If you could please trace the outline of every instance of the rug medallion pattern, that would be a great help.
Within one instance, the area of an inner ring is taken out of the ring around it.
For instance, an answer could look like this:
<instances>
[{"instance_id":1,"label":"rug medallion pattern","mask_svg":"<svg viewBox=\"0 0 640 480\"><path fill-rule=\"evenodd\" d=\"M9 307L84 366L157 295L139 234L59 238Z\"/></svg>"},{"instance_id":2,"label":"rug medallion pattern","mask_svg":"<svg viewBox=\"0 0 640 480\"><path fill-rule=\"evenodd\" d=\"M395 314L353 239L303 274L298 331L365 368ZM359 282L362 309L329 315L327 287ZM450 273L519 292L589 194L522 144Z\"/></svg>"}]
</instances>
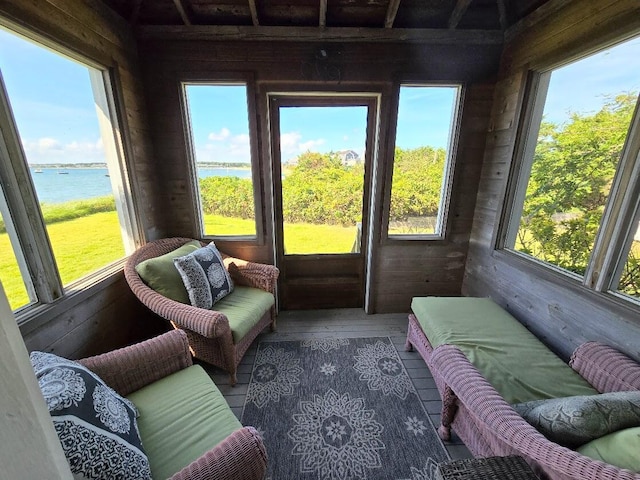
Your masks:
<instances>
[{"instance_id":1,"label":"rug medallion pattern","mask_svg":"<svg viewBox=\"0 0 640 480\"><path fill-rule=\"evenodd\" d=\"M388 337L353 339L324 339L288 342L264 342L259 345L242 416L242 424L255 426L263 436L269 457L268 480L302 479L343 480L367 479L404 480L433 480L437 463L450 459L443 447L394 346Z\"/></svg>"}]
</instances>

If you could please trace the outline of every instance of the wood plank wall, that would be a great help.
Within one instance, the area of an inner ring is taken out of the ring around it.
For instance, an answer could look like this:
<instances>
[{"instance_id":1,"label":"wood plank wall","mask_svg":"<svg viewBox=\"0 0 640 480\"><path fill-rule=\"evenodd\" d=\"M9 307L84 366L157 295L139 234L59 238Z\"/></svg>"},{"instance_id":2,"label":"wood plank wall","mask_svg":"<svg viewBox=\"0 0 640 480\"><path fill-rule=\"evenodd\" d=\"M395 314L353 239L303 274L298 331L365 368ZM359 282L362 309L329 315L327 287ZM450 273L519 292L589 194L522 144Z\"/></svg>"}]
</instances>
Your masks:
<instances>
[{"instance_id":1,"label":"wood plank wall","mask_svg":"<svg viewBox=\"0 0 640 480\"><path fill-rule=\"evenodd\" d=\"M472 296L489 296L510 311L547 344L566 359L576 346L587 340L598 340L617 347L636 359L640 359L640 310L589 290L557 274L494 249L495 241L515 146L517 126L522 105L526 74L529 69L550 66L592 50L602 44L627 37L634 32L640 33L640 6L636 0L609 1L593 0L579 0L567 2L553 0L520 26L508 33L495 95L475 211L475 215L463 285L463 293Z\"/></svg>"},{"instance_id":2,"label":"wood plank wall","mask_svg":"<svg viewBox=\"0 0 640 480\"><path fill-rule=\"evenodd\" d=\"M147 123L143 89L138 69L136 42L128 25L99 2L79 0L32 0L28 2L18 0L0 3L0 15L14 26L36 34L112 70L118 87L117 101L123 113L120 123L128 160L134 199L143 235L150 239L159 237L163 230L161 210L155 200L157 187L153 151ZM29 322L20 328L28 349L50 350L65 356L77 357L94 354L121 346L139 333L131 330L147 315L130 292L121 270L78 295L70 295L31 316ZM89 234L86 241L92 241Z\"/></svg>"},{"instance_id":3,"label":"wood plank wall","mask_svg":"<svg viewBox=\"0 0 640 480\"><path fill-rule=\"evenodd\" d=\"M391 242L381 239L381 213L374 220L375 253L372 268L372 313L408 311L412 295L460 294L468 241L493 94L493 84L502 45L364 43L328 44L285 42L222 42L199 40L184 41L149 39L140 40L139 45L155 145L158 174L162 185L162 208L167 214L167 235L198 236L198 227L191 206L193 188L189 170L180 101L180 81L228 79L235 72L238 78L250 77L255 88L256 111L251 113L255 118L260 138L258 149L261 177L264 242L217 242L220 248L233 255L256 261L273 263L273 232L268 220L271 216L269 139L266 93L272 91L284 91L296 88L317 91L367 91L390 92L394 83L402 80L418 82L462 82L467 86L464 104L448 236L446 240L433 242ZM302 79L302 63L311 60L320 46L325 47L341 69L341 83L311 81ZM393 152L388 143L390 97L384 92L380 105L382 110L378 179L379 185L384 187L387 170ZM381 212L382 191L378 191L376 211Z\"/></svg>"}]
</instances>

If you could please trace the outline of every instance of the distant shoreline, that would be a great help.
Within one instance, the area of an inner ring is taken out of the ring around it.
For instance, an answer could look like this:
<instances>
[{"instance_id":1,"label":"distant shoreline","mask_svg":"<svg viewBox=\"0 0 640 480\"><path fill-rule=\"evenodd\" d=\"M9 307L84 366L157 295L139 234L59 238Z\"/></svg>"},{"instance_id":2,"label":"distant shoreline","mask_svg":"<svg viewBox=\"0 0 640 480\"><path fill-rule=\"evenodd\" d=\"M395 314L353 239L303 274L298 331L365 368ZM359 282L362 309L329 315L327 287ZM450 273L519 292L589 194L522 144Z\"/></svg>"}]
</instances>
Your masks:
<instances>
[{"instance_id":1,"label":"distant shoreline","mask_svg":"<svg viewBox=\"0 0 640 480\"><path fill-rule=\"evenodd\" d=\"M29 164L29 167L33 169L107 169L107 163L74 163L72 164ZM218 168L241 169L250 169L251 165L248 163L239 163L235 164L227 163L198 163L196 167L201 168L209 169Z\"/></svg>"}]
</instances>

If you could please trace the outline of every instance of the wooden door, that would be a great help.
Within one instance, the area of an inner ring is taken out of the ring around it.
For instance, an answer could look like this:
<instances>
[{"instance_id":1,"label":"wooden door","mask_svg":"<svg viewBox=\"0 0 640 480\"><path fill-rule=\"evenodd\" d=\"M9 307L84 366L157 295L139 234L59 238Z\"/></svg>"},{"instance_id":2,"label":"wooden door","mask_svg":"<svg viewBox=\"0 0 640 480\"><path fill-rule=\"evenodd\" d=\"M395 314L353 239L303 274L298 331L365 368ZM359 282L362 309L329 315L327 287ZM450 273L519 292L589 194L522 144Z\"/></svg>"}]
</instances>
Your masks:
<instances>
[{"instance_id":1,"label":"wooden door","mask_svg":"<svg viewBox=\"0 0 640 480\"><path fill-rule=\"evenodd\" d=\"M279 95L270 95L270 117L273 163L274 221L276 260L281 272L279 283L281 309L301 309L363 307L364 305L371 174L371 162L376 126L378 97L374 95Z\"/></svg>"}]
</instances>

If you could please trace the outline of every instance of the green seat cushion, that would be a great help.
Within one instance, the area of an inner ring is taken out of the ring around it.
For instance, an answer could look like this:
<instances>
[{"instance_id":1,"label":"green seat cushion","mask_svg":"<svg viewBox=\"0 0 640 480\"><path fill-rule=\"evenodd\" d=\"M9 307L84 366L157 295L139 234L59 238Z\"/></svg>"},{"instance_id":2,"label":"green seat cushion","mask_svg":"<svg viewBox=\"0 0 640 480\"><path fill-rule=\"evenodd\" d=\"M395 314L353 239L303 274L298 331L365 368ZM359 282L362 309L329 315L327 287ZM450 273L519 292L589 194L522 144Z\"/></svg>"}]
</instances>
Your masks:
<instances>
[{"instance_id":1,"label":"green seat cushion","mask_svg":"<svg viewBox=\"0 0 640 480\"><path fill-rule=\"evenodd\" d=\"M213 306L213 310L221 312L227 316L233 336L234 343L238 343L259 321L264 314L274 305L275 301L274 297L271 293L260 289L249 287L236 285L232 293L223 298Z\"/></svg>"},{"instance_id":2,"label":"green seat cushion","mask_svg":"<svg viewBox=\"0 0 640 480\"><path fill-rule=\"evenodd\" d=\"M591 441L577 449L577 452L593 459L600 460L606 463L640 473L640 445L640 427L634 427L615 432Z\"/></svg>"},{"instance_id":3,"label":"green seat cushion","mask_svg":"<svg viewBox=\"0 0 640 480\"><path fill-rule=\"evenodd\" d=\"M599 393L576 372L552 352L517 320L490 299L465 297L415 297L412 301L412 309L423 331L434 348L443 344L454 344L466 355L469 360L503 397L510 404L526 402L532 400L580 395L594 395Z\"/></svg>"},{"instance_id":4,"label":"green seat cushion","mask_svg":"<svg viewBox=\"0 0 640 480\"><path fill-rule=\"evenodd\" d=\"M146 285L162 295L173 300L186 304L190 304L189 298L181 276L173 263L173 259L179 257L186 255L202 247L200 241L194 240L187 243L173 251L161 256L145 260L141 262L135 267L137 272Z\"/></svg>"},{"instance_id":5,"label":"green seat cushion","mask_svg":"<svg viewBox=\"0 0 640 480\"><path fill-rule=\"evenodd\" d=\"M148 457L153 478L158 479L166 479L208 451L242 426L230 409L224 398L205 371L198 364L172 374L131 394L127 398L135 404L140 414L137 420L143 447Z\"/></svg>"}]
</instances>

